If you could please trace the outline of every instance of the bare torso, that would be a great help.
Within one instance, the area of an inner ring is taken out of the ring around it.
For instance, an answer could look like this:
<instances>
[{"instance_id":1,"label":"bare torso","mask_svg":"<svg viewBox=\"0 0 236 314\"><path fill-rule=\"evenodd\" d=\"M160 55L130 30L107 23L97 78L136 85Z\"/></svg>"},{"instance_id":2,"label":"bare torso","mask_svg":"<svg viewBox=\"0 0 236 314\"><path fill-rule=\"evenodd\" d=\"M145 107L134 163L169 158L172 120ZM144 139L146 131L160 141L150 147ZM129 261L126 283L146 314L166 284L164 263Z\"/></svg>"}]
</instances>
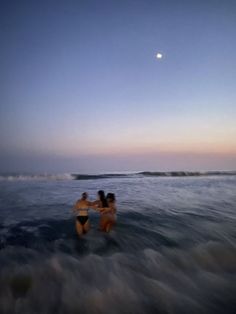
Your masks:
<instances>
[{"instance_id":1,"label":"bare torso","mask_svg":"<svg viewBox=\"0 0 236 314\"><path fill-rule=\"evenodd\" d=\"M86 200L79 200L75 203L74 207L74 211L77 217L78 216L88 216L88 211L90 204L90 202Z\"/></svg>"}]
</instances>

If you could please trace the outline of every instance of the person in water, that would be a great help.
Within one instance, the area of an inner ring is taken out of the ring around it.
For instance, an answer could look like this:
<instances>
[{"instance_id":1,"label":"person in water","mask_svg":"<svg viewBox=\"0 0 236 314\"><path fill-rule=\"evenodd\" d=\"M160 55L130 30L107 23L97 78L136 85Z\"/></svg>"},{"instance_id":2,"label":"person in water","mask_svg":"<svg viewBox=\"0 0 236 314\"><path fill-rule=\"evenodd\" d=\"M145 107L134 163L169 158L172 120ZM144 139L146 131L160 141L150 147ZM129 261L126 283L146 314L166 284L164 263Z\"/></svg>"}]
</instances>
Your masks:
<instances>
[{"instance_id":1,"label":"person in water","mask_svg":"<svg viewBox=\"0 0 236 314\"><path fill-rule=\"evenodd\" d=\"M94 209L97 211L101 213L102 213L103 210L108 209L108 203L106 198L105 193L103 190L99 190L97 194L97 199L94 203L93 201ZM103 231L101 217L100 218L99 224L99 228L102 232Z\"/></svg>"},{"instance_id":2,"label":"person in water","mask_svg":"<svg viewBox=\"0 0 236 314\"><path fill-rule=\"evenodd\" d=\"M99 190L97 193L97 200L92 203L95 210L99 211L103 208L107 208L108 206L107 200L105 196L105 192L103 190Z\"/></svg>"},{"instance_id":3,"label":"person in water","mask_svg":"<svg viewBox=\"0 0 236 314\"><path fill-rule=\"evenodd\" d=\"M90 225L88 213L88 209L93 206L93 203L89 201L88 200L88 194L85 192L83 192L81 198L75 204L73 208L74 213L75 211L76 217L76 230L79 236L81 236L83 233L87 233L89 231L90 227Z\"/></svg>"},{"instance_id":4,"label":"person in water","mask_svg":"<svg viewBox=\"0 0 236 314\"><path fill-rule=\"evenodd\" d=\"M101 215L100 222L100 228L102 231L109 232L116 221L116 214L117 210L116 205L116 201L115 194L113 193L108 193L106 197L107 202L108 206L107 208L102 208L100 211Z\"/></svg>"},{"instance_id":5,"label":"person in water","mask_svg":"<svg viewBox=\"0 0 236 314\"><path fill-rule=\"evenodd\" d=\"M115 194L109 192L106 198L103 190L99 190L101 191L98 191L98 200L94 202L94 206L95 204L97 208L96 210L100 212L101 216L100 215L99 228L102 231L109 232L114 224L116 220L116 207Z\"/></svg>"}]
</instances>

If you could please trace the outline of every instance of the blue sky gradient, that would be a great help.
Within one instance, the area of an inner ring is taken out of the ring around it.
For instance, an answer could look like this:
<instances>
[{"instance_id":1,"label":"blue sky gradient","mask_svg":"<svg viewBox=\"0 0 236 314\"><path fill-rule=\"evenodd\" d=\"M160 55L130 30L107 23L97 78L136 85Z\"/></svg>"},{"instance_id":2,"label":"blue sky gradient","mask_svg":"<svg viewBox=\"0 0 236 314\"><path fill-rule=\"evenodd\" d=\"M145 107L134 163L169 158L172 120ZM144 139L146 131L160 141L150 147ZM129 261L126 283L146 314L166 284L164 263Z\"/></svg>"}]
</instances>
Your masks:
<instances>
[{"instance_id":1,"label":"blue sky gradient","mask_svg":"<svg viewBox=\"0 0 236 314\"><path fill-rule=\"evenodd\" d=\"M0 38L1 42L0 75L0 171L67 171L152 170L191 170L236 169L236 42L235 38L236 20L236 1L130 1L94 1L24 1L2 1L0 13ZM163 52L163 59L158 60L154 57L158 51Z\"/></svg>"}]
</instances>

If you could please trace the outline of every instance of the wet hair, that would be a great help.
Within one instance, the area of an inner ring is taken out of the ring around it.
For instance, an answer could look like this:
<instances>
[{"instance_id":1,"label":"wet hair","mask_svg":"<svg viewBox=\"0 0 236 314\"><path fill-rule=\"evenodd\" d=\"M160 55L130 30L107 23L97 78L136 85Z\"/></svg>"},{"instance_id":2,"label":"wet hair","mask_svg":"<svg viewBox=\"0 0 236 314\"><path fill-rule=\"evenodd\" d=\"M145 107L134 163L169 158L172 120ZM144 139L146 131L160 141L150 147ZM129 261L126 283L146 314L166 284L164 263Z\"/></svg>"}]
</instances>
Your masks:
<instances>
[{"instance_id":1,"label":"wet hair","mask_svg":"<svg viewBox=\"0 0 236 314\"><path fill-rule=\"evenodd\" d=\"M106 199L112 202L115 202L116 201L115 194L113 193L108 193L106 197Z\"/></svg>"},{"instance_id":2,"label":"wet hair","mask_svg":"<svg viewBox=\"0 0 236 314\"><path fill-rule=\"evenodd\" d=\"M103 190L99 190L98 192L99 198L102 204L103 209L104 208L109 206L108 205L107 200L105 196L105 192Z\"/></svg>"},{"instance_id":3,"label":"wet hair","mask_svg":"<svg viewBox=\"0 0 236 314\"><path fill-rule=\"evenodd\" d=\"M88 196L87 192L83 192L82 195L82 200L86 200L88 197Z\"/></svg>"}]
</instances>

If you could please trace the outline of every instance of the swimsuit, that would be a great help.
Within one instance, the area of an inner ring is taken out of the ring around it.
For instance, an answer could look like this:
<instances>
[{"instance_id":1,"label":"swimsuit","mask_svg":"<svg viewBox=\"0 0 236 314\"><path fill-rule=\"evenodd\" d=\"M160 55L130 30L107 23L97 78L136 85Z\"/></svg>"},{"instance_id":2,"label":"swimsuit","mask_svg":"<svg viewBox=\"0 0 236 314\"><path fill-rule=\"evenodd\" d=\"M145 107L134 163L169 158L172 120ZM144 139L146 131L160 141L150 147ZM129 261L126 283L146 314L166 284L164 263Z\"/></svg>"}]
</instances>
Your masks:
<instances>
[{"instance_id":1,"label":"swimsuit","mask_svg":"<svg viewBox=\"0 0 236 314\"><path fill-rule=\"evenodd\" d=\"M76 218L79 223L80 221L80 223L82 226L87 222L89 217L87 216L77 216Z\"/></svg>"}]
</instances>

